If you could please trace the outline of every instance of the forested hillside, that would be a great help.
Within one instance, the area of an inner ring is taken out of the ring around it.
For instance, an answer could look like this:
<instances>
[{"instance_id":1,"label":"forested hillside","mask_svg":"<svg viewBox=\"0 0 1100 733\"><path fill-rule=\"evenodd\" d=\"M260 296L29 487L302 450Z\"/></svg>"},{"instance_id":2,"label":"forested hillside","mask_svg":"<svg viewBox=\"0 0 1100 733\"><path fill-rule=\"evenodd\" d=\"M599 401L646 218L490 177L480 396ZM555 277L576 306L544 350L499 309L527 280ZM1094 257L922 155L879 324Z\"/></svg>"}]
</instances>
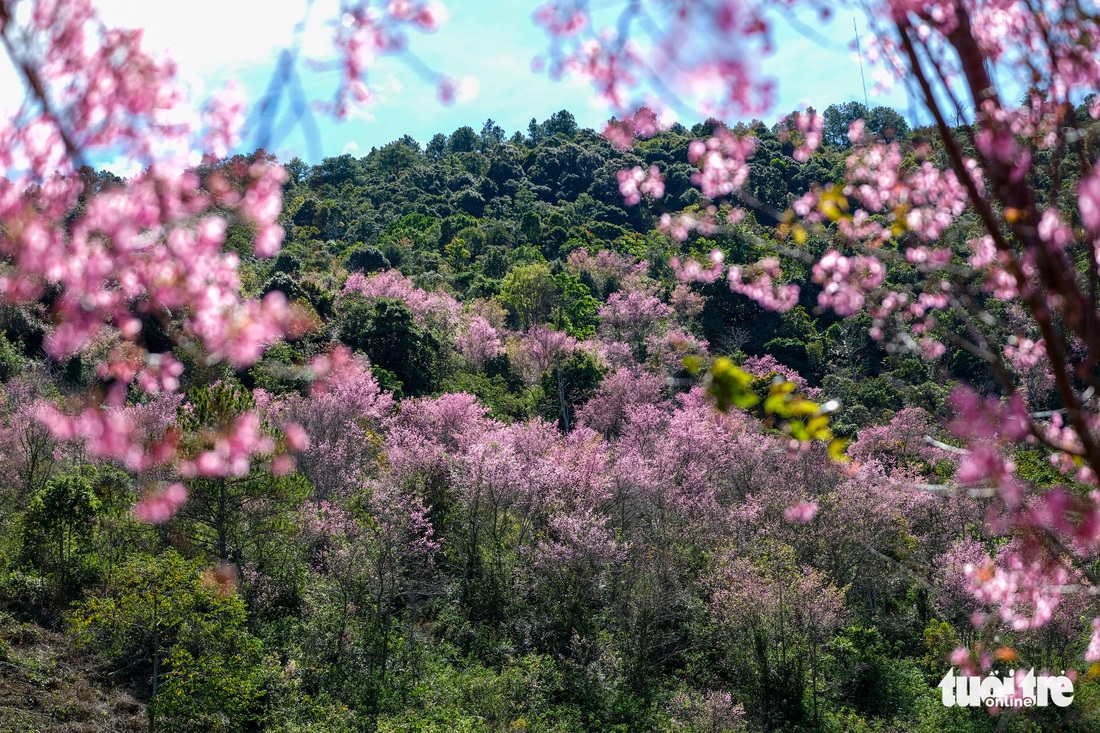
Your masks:
<instances>
[{"instance_id":1,"label":"forested hillside","mask_svg":"<svg viewBox=\"0 0 1100 733\"><path fill-rule=\"evenodd\" d=\"M1014 607L998 595L975 599L973 578L1025 542L987 519L989 492L938 490L976 471L960 447L978 428L965 416L995 409L1002 387L986 358L951 335L970 329L991 344L1012 337L1005 362L1032 413L1061 408L1035 323L1010 288L983 288L951 263L992 266L976 213L922 224L846 208L857 198L821 196L819 227L799 224L811 187L852 178L851 124L859 118L907 176L947 164L937 136L888 109L849 103L825 109L821 146L809 154L797 132L765 123L676 125L623 150L562 111L511 137L491 120L419 143L408 136L358 157L282 161L284 246L273 259L253 254L254 227L231 223L226 246L240 256L243 296L265 296L294 315L292 332L246 369L211 357L197 340L172 339L182 314L165 308L142 317L141 343L160 360L142 380L96 368L104 354L125 353L128 341L106 328L86 352L60 361L48 358L55 292L30 305L0 304L0 731L607 731L925 731L931 733L1097 729L1100 688L1083 660L1097 600L1086 592ZM1073 707L1003 711L944 706L936 686L963 650L1008 668L1079 669ZM866 267L839 224L883 224L880 283L913 296L902 310L863 308L834 272ZM751 141L743 211L711 206L699 156L732 140ZM1097 157L1100 129L1092 121L1051 180L1048 148L1033 148L1032 188L1053 200L1075 201L1082 156ZM1036 441L1011 445L1014 474L1036 486L1086 490ZM242 191L265 152L204 163L195 173L203 192ZM90 393L106 400L120 382L131 386L103 430L91 416L64 435L55 418ZM923 291L930 276L968 294L990 318L978 324ZM110 442L121 434L180 450L175 466L140 460ZM761 308L764 283L801 286L783 310ZM728 265L784 274L779 282L715 278ZM935 323L907 343L896 323L936 311ZM110 192L120 179L85 168L87 191ZM934 251L910 232L940 225ZM946 265L930 274L916 266L932 257ZM1084 246L1070 254L1084 268L1092 255ZM832 272L814 264L835 249Z\"/></svg>"}]
</instances>

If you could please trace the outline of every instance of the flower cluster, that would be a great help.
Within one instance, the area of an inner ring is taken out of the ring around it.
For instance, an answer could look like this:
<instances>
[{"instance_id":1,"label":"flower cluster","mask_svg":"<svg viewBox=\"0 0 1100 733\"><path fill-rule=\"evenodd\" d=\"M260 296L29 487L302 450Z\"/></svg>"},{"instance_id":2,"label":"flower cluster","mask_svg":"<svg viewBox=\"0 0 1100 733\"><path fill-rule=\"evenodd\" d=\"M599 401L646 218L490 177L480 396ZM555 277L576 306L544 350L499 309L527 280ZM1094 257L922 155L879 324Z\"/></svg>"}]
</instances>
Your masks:
<instances>
[{"instance_id":1,"label":"flower cluster","mask_svg":"<svg viewBox=\"0 0 1100 733\"><path fill-rule=\"evenodd\" d=\"M665 190L665 180L658 167L653 165L646 172L637 166L629 170L620 170L617 175L620 191L627 205L636 205L640 203L642 194L647 194L656 199L663 198Z\"/></svg>"}]
</instances>

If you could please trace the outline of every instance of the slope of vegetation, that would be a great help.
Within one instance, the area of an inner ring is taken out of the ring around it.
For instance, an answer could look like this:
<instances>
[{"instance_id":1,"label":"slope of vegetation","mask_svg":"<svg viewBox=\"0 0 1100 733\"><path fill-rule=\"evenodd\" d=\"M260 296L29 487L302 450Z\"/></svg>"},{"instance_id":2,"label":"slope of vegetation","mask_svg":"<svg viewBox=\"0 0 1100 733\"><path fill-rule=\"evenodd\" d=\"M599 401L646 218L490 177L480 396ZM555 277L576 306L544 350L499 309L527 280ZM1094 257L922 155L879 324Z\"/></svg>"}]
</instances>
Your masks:
<instances>
[{"instance_id":1,"label":"slope of vegetation","mask_svg":"<svg viewBox=\"0 0 1100 733\"><path fill-rule=\"evenodd\" d=\"M826 110L825 145L802 163L777 130L756 122L733 131L756 138L748 189L754 212L738 223L673 238L661 218L701 212L688 145L717 131L715 121L671 129L622 152L562 111L510 139L491 121L419 144L407 136L363 156L288 162L284 196L285 247L273 260L252 257L251 231L234 227L227 244L242 256L246 295L280 292L305 314L310 326L240 373L168 338L154 317L143 324L144 339L188 365L183 397L135 398L117 412L130 428L154 438L175 434L193 459L191 472L89 460L82 446L47 431L41 407L111 386L78 357L57 365L43 355L44 309L5 307L0 313L0 610L0 730L132 730L139 724L163 731L969 731L1091 730L1097 725L1096 682L1082 674L1073 708L991 716L983 709L944 708L936 687L958 645L1012 646L1021 666L1066 670L1080 665L1093 598L1067 595L1046 628L1016 631L993 616L976 627L965 571L1012 545L983 529L982 497L938 494L914 487L945 481L959 468L945 423L953 386L965 382L987 396L998 392L983 363L959 347L934 360L872 340L870 316L821 313L808 259L848 244L831 226L812 233L792 227L786 213L814 181L839 181L846 164L848 122L864 116L870 135L898 143L909 167L942 154L895 112L849 104ZM786 276L802 286L798 305L782 314L765 310L724 282L681 282L672 263L722 254L727 264L752 264L779 247ZM814 402L839 401L828 429L850 442L848 463L834 463L821 443L792 444L767 402L786 394L780 382ZM744 408L716 412L706 395L707 366L727 356L750 376ZM664 197L626 206L616 173L656 165L665 173ZM209 442L214 425L272 436L272 460L239 458L231 441ZM130 511L137 498L178 480L188 495L175 514L147 503L143 522ZM204 185L235 185L261 152L201 168ZM1016 466L1040 486L1061 481L1042 449L1019 450ZM977 295L1011 333L1035 331L1023 310L990 294ZM1039 367L1025 375L1031 409L1057 409L1049 375ZM956 258L969 258L977 223L962 219L941 237ZM231 477L214 477L204 460L232 465ZM901 231L888 245L903 257L910 245ZM107 332L95 348L107 352L118 343ZM264 417L258 425L239 419L254 408ZM885 273L894 286L905 285L901 269Z\"/></svg>"}]
</instances>

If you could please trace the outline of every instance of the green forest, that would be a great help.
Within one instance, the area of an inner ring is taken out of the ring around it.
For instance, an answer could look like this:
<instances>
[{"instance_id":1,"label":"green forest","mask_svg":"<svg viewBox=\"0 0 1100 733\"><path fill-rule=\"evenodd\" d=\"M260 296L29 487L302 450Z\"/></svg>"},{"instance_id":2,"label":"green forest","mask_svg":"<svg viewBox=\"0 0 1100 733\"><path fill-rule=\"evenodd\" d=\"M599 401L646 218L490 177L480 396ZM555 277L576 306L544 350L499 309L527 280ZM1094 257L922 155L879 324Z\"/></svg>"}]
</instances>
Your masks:
<instances>
[{"instance_id":1,"label":"green forest","mask_svg":"<svg viewBox=\"0 0 1100 733\"><path fill-rule=\"evenodd\" d=\"M757 121L728 128L753 144L740 213L702 198L690 146L727 130L716 120L662 130L625 151L563 110L512 135L491 120L419 142L407 136L359 156L283 161L283 248L274 258L258 258L249 226L231 222L224 247L238 254L244 296L282 295L301 326L246 369L208 358L195 344L169 337L177 312L149 313L141 321L143 345L184 365L178 392L135 389L115 415L122 430L173 443L188 460L174 468L91 456L83 443L48 430L50 411L108 391L115 377L95 367L122 342L108 332L77 357L50 360L51 293L31 305L0 304L0 731L271 731L275 733L618 732L738 733L754 731L979 733L1100 730L1100 684L1083 659L1098 602L1088 593L1065 594L1045 624L1016 624L974 599L968 574L1022 540L989 524L981 492L946 495L935 490L963 472L957 386L995 401L1003 392L985 357L950 336L964 331L1026 352L1041 336L1027 309L948 268L933 275L970 294L988 320L914 296L914 307L939 311L927 336L945 347L935 358L895 335L893 316L855 307L847 317L818 306L825 282L813 267L829 250L853 254L830 209L818 227L802 227L794 211L815 183L844 184L852 151L849 124L864 118L869 139L897 146L902 173L949 165L938 135L888 108L846 103L826 108L820 148L801 157L796 133ZM962 646L988 656L998 669L1076 670L1073 706L1000 711L943 705L938 685ZM1081 106L1081 144L1062 150L1034 147L1030 186L1051 200L1076 201L1080 163L1100 155L1100 128ZM770 256L799 291L794 308L768 311L724 279L704 276L712 262L747 268ZM922 244L895 221L880 256L889 288L920 292ZM1037 487L1085 488L1052 462L1048 447L1021 442L1012 446L1015 475ZM261 151L202 164L194 173L203 190L242 190L254 165L274 157ZM1041 362L1017 359L1008 364L1032 412L1061 407L1052 376ZM955 263L973 260L982 222L968 211L948 224L936 243ZM620 171L655 166L663 173L664 195L626 203ZM122 184L112 173L82 170L88 196ZM704 277L677 277L687 263L700 263ZM179 486L151 499L147 486Z\"/></svg>"}]
</instances>

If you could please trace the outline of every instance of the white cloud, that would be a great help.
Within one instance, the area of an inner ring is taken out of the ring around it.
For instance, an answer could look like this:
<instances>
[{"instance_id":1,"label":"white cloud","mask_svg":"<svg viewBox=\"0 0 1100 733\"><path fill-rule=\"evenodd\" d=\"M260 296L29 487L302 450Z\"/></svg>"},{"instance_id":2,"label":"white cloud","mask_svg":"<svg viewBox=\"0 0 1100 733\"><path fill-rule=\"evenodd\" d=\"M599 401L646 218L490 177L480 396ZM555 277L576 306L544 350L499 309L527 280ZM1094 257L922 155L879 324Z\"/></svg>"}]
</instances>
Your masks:
<instances>
[{"instance_id":1,"label":"white cloud","mask_svg":"<svg viewBox=\"0 0 1100 733\"><path fill-rule=\"evenodd\" d=\"M22 80L10 63L0 63L0 101L0 112L8 119L16 112L24 97Z\"/></svg>"},{"instance_id":2,"label":"white cloud","mask_svg":"<svg viewBox=\"0 0 1100 733\"><path fill-rule=\"evenodd\" d=\"M218 72L232 73L244 67L270 64L279 52L292 42L295 26L305 15L308 5L304 0L194 0L186 3L153 3L146 0L103 0L98 7L108 25L144 29L143 41L149 50L170 55L180 66L181 77ZM302 48L309 54L331 48L329 20L337 15L335 0L315 0L310 11Z\"/></svg>"},{"instance_id":3,"label":"white cloud","mask_svg":"<svg viewBox=\"0 0 1100 733\"><path fill-rule=\"evenodd\" d=\"M143 169L140 163L133 158L128 156L123 156L102 164L95 166L100 169L108 171L124 179L128 179L140 173Z\"/></svg>"},{"instance_id":4,"label":"white cloud","mask_svg":"<svg viewBox=\"0 0 1100 733\"><path fill-rule=\"evenodd\" d=\"M458 84L458 89L456 95L456 101L460 103L467 103L477 98L480 93L480 81L476 76L470 75L466 75L461 78Z\"/></svg>"},{"instance_id":5,"label":"white cloud","mask_svg":"<svg viewBox=\"0 0 1100 733\"><path fill-rule=\"evenodd\" d=\"M378 89L382 92L396 96L402 93L405 87L395 74L391 73L387 75L382 83L378 85Z\"/></svg>"}]
</instances>

